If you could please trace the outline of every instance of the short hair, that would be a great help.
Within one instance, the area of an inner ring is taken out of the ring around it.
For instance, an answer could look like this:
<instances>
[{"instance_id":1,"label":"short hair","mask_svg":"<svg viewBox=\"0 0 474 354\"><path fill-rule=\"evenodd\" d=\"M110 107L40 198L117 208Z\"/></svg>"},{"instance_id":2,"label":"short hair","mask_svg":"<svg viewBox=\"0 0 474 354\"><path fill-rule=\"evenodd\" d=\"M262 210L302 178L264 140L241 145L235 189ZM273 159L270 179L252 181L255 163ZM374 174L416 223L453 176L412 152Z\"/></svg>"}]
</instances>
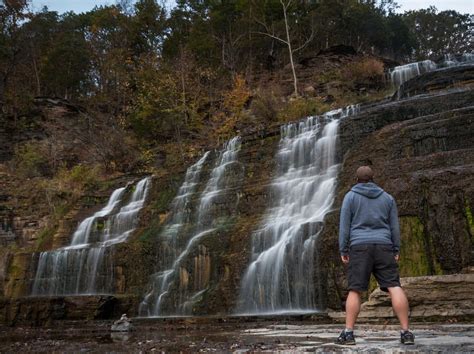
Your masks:
<instances>
[{"instance_id":1,"label":"short hair","mask_svg":"<svg viewBox=\"0 0 474 354\"><path fill-rule=\"evenodd\" d=\"M365 183L373 181L374 174L372 169L368 166L362 166L358 168L356 172L357 181L361 183Z\"/></svg>"}]
</instances>

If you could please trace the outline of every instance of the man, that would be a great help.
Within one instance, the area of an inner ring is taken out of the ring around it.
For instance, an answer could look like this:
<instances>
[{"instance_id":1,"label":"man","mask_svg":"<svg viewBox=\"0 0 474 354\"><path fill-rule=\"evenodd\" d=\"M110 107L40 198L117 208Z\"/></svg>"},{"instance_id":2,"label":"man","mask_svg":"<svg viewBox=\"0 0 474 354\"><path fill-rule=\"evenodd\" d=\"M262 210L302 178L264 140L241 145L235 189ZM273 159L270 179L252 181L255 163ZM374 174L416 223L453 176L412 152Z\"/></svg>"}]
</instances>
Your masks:
<instances>
[{"instance_id":1,"label":"man","mask_svg":"<svg viewBox=\"0 0 474 354\"><path fill-rule=\"evenodd\" d=\"M344 197L340 218L339 246L342 262L348 265L348 286L349 292L346 302L346 327L336 340L336 344L355 345L353 330L360 309L360 293L368 290L370 275L373 273L381 289L390 293L393 309L400 322L401 328L401 343L406 344L414 344L414 336L409 330L409 322L408 318L409 308L408 301L404 291L400 285L398 266L400 243L400 236L397 207L394 198L373 182L373 170L367 166L358 167L356 174L357 183Z\"/></svg>"}]
</instances>

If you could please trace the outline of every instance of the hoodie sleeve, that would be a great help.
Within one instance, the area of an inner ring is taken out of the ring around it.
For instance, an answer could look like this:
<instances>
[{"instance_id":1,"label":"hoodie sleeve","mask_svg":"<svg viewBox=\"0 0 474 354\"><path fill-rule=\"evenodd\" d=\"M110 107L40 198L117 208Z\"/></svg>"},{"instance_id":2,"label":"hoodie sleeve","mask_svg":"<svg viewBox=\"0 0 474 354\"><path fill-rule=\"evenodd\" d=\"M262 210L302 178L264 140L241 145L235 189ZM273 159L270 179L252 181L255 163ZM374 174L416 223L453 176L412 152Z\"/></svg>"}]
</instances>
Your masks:
<instances>
[{"instance_id":1,"label":"hoodie sleeve","mask_svg":"<svg viewBox=\"0 0 474 354\"><path fill-rule=\"evenodd\" d=\"M350 192L345 195L342 205L340 213L339 239L339 250L341 255L348 255L349 251L349 241L351 221L350 199Z\"/></svg>"},{"instance_id":2,"label":"hoodie sleeve","mask_svg":"<svg viewBox=\"0 0 474 354\"><path fill-rule=\"evenodd\" d=\"M390 211L390 221L391 237L396 254L399 254L400 248L400 232L398 216L398 212L396 203L394 199L392 199L392 205Z\"/></svg>"}]
</instances>

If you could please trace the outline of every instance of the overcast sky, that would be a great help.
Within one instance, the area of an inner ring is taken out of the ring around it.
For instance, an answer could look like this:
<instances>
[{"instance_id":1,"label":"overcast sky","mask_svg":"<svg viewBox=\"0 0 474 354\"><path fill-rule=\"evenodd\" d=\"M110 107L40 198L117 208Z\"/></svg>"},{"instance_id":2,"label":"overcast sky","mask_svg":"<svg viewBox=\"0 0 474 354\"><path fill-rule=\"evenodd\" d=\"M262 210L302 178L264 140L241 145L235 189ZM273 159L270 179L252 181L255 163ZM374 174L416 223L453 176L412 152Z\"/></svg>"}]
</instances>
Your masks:
<instances>
[{"instance_id":1,"label":"overcast sky","mask_svg":"<svg viewBox=\"0 0 474 354\"><path fill-rule=\"evenodd\" d=\"M474 0L397 0L396 2L401 6L399 12L429 7L430 5L434 5L439 11L453 9L461 13L474 13ZM96 1L88 0L32 0L31 2L34 10L40 10L43 6L47 6L49 10L56 11L60 13L71 11L78 13L90 10L96 5L107 5L117 3L113 0L100 0ZM175 0L167 0L166 2L168 6L172 6L175 4Z\"/></svg>"}]
</instances>

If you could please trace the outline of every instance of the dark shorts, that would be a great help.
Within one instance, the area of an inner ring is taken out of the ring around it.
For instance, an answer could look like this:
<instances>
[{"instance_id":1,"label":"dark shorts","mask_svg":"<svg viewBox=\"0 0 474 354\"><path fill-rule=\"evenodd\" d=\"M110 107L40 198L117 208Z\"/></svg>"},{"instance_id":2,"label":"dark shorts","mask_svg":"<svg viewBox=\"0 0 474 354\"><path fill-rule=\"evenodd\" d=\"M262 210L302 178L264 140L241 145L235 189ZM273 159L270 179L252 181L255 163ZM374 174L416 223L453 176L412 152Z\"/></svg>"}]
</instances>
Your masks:
<instances>
[{"instance_id":1,"label":"dark shorts","mask_svg":"<svg viewBox=\"0 0 474 354\"><path fill-rule=\"evenodd\" d=\"M358 291L367 291L371 273L373 273L382 291L388 291L387 288L400 286L399 272L397 262L395 261L393 249L391 245L373 244L363 244L350 246L349 255L348 280L348 289Z\"/></svg>"}]
</instances>

